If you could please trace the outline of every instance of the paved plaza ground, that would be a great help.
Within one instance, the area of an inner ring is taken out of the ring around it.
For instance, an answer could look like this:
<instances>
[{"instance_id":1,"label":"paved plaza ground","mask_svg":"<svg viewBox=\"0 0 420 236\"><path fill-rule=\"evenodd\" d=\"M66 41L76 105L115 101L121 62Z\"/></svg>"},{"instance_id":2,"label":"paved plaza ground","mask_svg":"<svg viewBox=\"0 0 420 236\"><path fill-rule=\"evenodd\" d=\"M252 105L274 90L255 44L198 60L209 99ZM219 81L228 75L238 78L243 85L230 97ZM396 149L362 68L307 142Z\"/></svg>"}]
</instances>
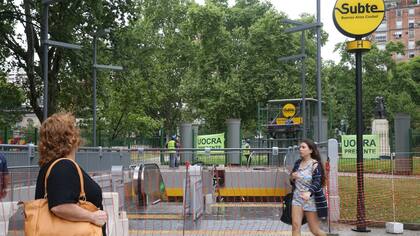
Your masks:
<instances>
[{"instance_id":1,"label":"paved plaza ground","mask_svg":"<svg viewBox=\"0 0 420 236\"><path fill-rule=\"evenodd\" d=\"M182 203L172 203L161 203L145 208L137 208L128 206L129 228L129 236L146 235L204 235L236 235L240 236L245 235L291 235L291 226L280 222L281 208L278 203L219 203L211 205L198 220L194 220L189 216L184 220L182 214L183 210ZM384 228L379 228L367 227L372 231L369 233L359 233L351 230L354 226L343 224L332 224L331 229L332 235L349 236L369 236L392 235L386 233ZM23 215L19 212L13 216L9 226L9 236L18 236L23 235ZM420 236L420 231L405 230L401 235L408 236ZM309 231L307 224L302 227L302 236L308 236L312 235ZM322 227L327 233L329 228L326 222L322 222Z\"/></svg>"},{"instance_id":2,"label":"paved plaza ground","mask_svg":"<svg viewBox=\"0 0 420 236\"><path fill-rule=\"evenodd\" d=\"M189 217L184 221L182 217L182 205L179 203L165 203L161 205L158 204L139 211L136 213L129 214L130 220L130 236L139 235L291 235L291 226L280 221L281 209L278 203L219 203L211 205L200 219L195 221ZM354 226L342 224L331 224L331 231L332 233L344 236L373 235L371 236L387 235L384 228L367 228L372 231L369 233L359 233L351 230ZM420 236L420 231L405 230L403 235L412 236ZM302 227L302 236L312 235L309 231L307 224ZM322 227L326 232L329 229L327 223L323 222Z\"/></svg>"}]
</instances>

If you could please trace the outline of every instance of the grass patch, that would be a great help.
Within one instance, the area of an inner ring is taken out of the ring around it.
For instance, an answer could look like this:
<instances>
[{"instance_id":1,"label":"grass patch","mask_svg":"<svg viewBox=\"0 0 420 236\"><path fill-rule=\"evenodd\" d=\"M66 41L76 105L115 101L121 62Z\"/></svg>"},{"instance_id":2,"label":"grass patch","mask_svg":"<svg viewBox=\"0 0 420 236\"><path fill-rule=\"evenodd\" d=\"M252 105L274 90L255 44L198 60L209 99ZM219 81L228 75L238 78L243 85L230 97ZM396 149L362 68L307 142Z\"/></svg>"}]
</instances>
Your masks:
<instances>
[{"instance_id":1,"label":"grass patch","mask_svg":"<svg viewBox=\"0 0 420 236\"><path fill-rule=\"evenodd\" d=\"M391 160L385 160L373 159L375 160L365 159L364 162L364 167L365 173L381 173L390 174L392 170L391 169ZM202 153L196 154L196 158L195 162L200 162L205 164L203 165L225 165L225 154L218 155L213 153L209 156ZM356 159L348 159L340 158L338 166L339 172L356 172ZM135 152L131 152L131 159L133 162L150 159L157 158L160 160L160 152L145 152L141 154ZM253 156L251 163L251 167L252 166L268 165L268 159L267 154L262 154ZM413 175L420 175L420 157L413 157ZM245 156L241 156L241 162L243 166L247 165ZM165 154L165 159L169 159L168 154Z\"/></svg>"},{"instance_id":2,"label":"grass patch","mask_svg":"<svg viewBox=\"0 0 420 236\"><path fill-rule=\"evenodd\" d=\"M204 164L205 165L220 165L225 164L225 156L223 155L213 155L209 156L202 154L198 154L195 159L195 162L200 162Z\"/></svg>"},{"instance_id":3,"label":"grass patch","mask_svg":"<svg viewBox=\"0 0 420 236\"><path fill-rule=\"evenodd\" d=\"M413 174L418 175L420 175L420 157L413 157Z\"/></svg>"},{"instance_id":4,"label":"grass patch","mask_svg":"<svg viewBox=\"0 0 420 236\"><path fill-rule=\"evenodd\" d=\"M364 169L365 173L392 173L392 171L391 160L369 159L365 159L367 160L363 160ZM347 159L341 158L340 157L338 166L339 172L356 172L356 159ZM420 174L420 157L413 157L413 174Z\"/></svg>"},{"instance_id":5,"label":"grass patch","mask_svg":"<svg viewBox=\"0 0 420 236\"><path fill-rule=\"evenodd\" d=\"M385 178L365 178L364 180L365 188L365 202L366 216L367 220L388 222L389 221L394 221L393 207L392 184L391 179ZM396 207L395 216L395 220L399 222L410 223L420 223L420 179L412 179L402 178L400 179L394 179L395 193L395 201ZM339 183L340 207L340 219L345 220L355 220L357 212L357 178L353 176L339 176Z\"/></svg>"},{"instance_id":6,"label":"grass patch","mask_svg":"<svg viewBox=\"0 0 420 236\"><path fill-rule=\"evenodd\" d=\"M131 152L130 155L132 161L137 161L150 159L158 157L160 157L160 152L144 152L140 154L137 152Z\"/></svg>"},{"instance_id":7,"label":"grass patch","mask_svg":"<svg viewBox=\"0 0 420 236\"><path fill-rule=\"evenodd\" d=\"M227 157L227 155L213 155L209 156L201 154L197 154L196 162L200 162L205 164L203 165L218 165L222 164L224 165L226 163L225 160ZM266 165L268 164L268 159L267 155L256 155L252 157L251 162L251 166ZM246 158L243 156L241 156L241 165L246 166L247 164Z\"/></svg>"},{"instance_id":8,"label":"grass patch","mask_svg":"<svg viewBox=\"0 0 420 236\"><path fill-rule=\"evenodd\" d=\"M385 160L373 159L375 160L365 159L367 160L363 160L364 170L367 173L391 173L391 160ZM357 168L356 161L356 159L349 159L341 158L340 157L338 166L339 172L356 172Z\"/></svg>"}]
</instances>

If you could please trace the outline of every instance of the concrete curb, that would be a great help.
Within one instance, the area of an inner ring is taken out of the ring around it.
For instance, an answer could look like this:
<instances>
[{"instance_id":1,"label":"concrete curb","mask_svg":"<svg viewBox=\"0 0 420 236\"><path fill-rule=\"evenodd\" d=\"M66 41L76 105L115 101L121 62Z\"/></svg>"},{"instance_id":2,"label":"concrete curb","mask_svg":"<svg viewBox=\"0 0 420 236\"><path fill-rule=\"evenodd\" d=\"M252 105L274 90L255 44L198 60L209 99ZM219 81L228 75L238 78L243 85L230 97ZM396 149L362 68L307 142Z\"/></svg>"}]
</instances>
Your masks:
<instances>
[{"instance_id":1,"label":"concrete curb","mask_svg":"<svg viewBox=\"0 0 420 236\"><path fill-rule=\"evenodd\" d=\"M420 224L410 223L406 224L408 223L404 224L404 230L407 230L420 231Z\"/></svg>"}]
</instances>

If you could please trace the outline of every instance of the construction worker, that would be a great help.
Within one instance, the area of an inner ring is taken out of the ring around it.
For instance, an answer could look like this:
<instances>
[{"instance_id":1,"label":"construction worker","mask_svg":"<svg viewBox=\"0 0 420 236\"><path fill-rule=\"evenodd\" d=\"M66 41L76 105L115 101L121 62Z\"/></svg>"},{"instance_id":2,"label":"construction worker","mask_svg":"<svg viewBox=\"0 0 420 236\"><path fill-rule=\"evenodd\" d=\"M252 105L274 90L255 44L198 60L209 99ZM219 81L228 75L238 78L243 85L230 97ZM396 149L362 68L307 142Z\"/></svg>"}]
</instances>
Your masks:
<instances>
[{"instance_id":1,"label":"construction worker","mask_svg":"<svg viewBox=\"0 0 420 236\"><path fill-rule=\"evenodd\" d=\"M177 168L178 167L180 162L181 156L180 150L181 146L181 144L180 137L178 136L176 136L176 160L175 164Z\"/></svg>"},{"instance_id":2,"label":"construction worker","mask_svg":"<svg viewBox=\"0 0 420 236\"><path fill-rule=\"evenodd\" d=\"M247 163L247 165L250 165L250 159L249 161L250 155L250 141L248 138L245 142L243 149L243 155L245 156Z\"/></svg>"},{"instance_id":3,"label":"construction worker","mask_svg":"<svg viewBox=\"0 0 420 236\"><path fill-rule=\"evenodd\" d=\"M168 141L167 146L167 147L169 154L169 167L173 168L176 167L176 135L173 135L170 141Z\"/></svg>"}]
</instances>

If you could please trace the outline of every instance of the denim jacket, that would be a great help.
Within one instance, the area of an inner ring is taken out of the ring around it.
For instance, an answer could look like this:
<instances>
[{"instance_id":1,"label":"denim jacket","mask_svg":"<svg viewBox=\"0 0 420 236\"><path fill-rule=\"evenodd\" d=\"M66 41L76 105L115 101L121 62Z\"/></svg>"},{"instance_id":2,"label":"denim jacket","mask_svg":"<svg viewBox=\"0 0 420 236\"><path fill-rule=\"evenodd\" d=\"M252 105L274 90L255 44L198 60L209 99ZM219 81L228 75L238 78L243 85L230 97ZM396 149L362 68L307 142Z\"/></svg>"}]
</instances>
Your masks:
<instances>
[{"instance_id":1,"label":"denim jacket","mask_svg":"<svg viewBox=\"0 0 420 236\"><path fill-rule=\"evenodd\" d=\"M316 207L317 209L317 213L320 218L326 218L328 215L328 208L326 198L323 191L322 184L322 178L323 170L320 163L313 171L312 178L312 183L309 187L309 191L311 192L311 196L313 196L314 195ZM301 162L301 158L295 162L292 172L292 173L298 170L299 166ZM295 186L293 181L291 181L293 192L295 187Z\"/></svg>"}]
</instances>

